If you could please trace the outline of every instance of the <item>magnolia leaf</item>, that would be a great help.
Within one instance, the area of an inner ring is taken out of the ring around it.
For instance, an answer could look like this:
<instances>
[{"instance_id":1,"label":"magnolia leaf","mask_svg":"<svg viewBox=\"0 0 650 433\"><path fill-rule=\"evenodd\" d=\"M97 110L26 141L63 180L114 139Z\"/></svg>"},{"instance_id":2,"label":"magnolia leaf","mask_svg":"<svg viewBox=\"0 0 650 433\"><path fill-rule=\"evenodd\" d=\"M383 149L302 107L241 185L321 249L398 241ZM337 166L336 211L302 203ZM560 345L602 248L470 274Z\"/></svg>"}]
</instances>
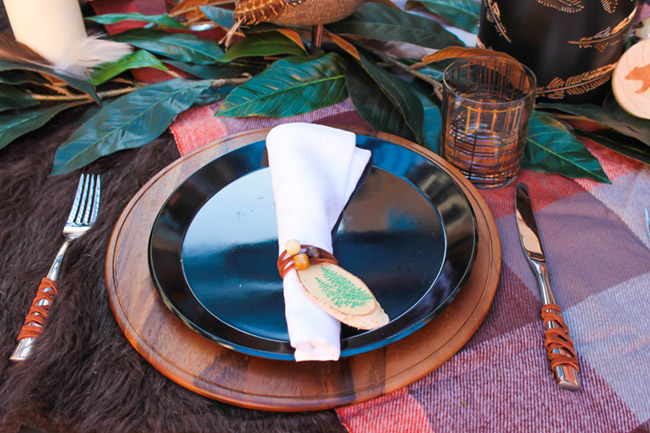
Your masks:
<instances>
[{"instance_id":1,"label":"magnolia leaf","mask_svg":"<svg viewBox=\"0 0 650 433\"><path fill-rule=\"evenodd\" d=\"M131 69L135 69L145 67L149 67L162 70L169 70L156 57L147 51L142 50L138 50L127 55L115 62L107 63L100 66L93 74L88 81L95 86L97 86L126 71Z\"/></svg>"},{"instance_id":2,"label":"magnolia leaf","mask_svg":"<svg viewBox=\"0 0 650 433\"><path fill-rule=\"evenodd\" d=\"M556 173L571 178L589 178L604 183L611 183L602 168L599 162L586 148L583 143L567 130L563 124L549 115L533 111L529 127L522 167L545 173Z\"/></svg>"},{"instance_id":3,"label":"magnolia leaf","mask_svg":"<svg viewBox=\"0 0 650 433\"><path fill-rule=\"evenodd\" d=\"M203 106L212 104L222 100L237 86L233 85L226 85L224 86L211 86L201 92L197 98L194 102L193 106Z\"/></svg>"},{"instance_id":4,"label":"magnolia leaf","mask_svg":"<svg viewBox=\"0 0 650 433\"><path fill-rule=\"evenodd\" d=\"M18 109L38 105L40 104L40 102L27 93L13 86L5 84L0 84L0 112L12 109Z\"/></svg>"},{"instance_id":5,"label":"magnolia leaf","mask_svg":"<svg viewBox=\"0 0 650 433\"><path fill-rule=\"evenodd\" d=\"M240 76L245 73L254 74L261 72L258 68L234 66L227 64L205 65L196 65L183 62L171 61L166 60L165 63L170 65L199 78L208 80L213 79L231 78Z\"/></svg>"},{"instance_id":6,"label":"magnolia leaf","mask_svg":"<svg viewBox=\"0 0 650 433\"><path fill-rule=\"evenodd\" d=\"M139 48L180 61L206 65L211 64L218 60L222 57L223 53L216 42L199 38L193 34L181 33L167 33L154 30L140 29L132 29L107 37L113 41L128 43Z\"/></svg>"},{"instance_id":7,"label":"magnolia leaf","mask_svg":"<svg viewBox=\"0 0 650 433\"><path fill-rule=\"evenodd\" d=\"M435 153L439 154L442 125L441 112L440 107L436 104L440 101L435 96L432 85L420 80L414 80L411 84L411 88L416 96L421 100L424 112L424 117L422 133L423 137L423 144Z\"/></svg>"},{"instance_id":8,"label":"magnolia leaf","mask_svg":"<svg viewBox=\"0 0 650 433\"><path fill-rule=\"evenodd\" d=\"M336 52L316 57L291 57L276 61L264 71L232 91L221 105L219 110L215 115L231 117L266 116L280 118L302 114L340 102L347 97L345 85L345 65L343 60Z\"/></svg>"},{"instance_id":9,"label":"magnolia leaf","mask_svg":"<svg viewBox=\"0 0 650 433\"><path fill-rule=\"evenodd\" d=\"M388 97L384 94L376 83L360 65L355 62L351 62L347 69L346 78L346 83L349 95L354 106L361 117L376 130L382 131L414 141L415 137L412 130L408 127L404 121L403 115L398 111Z\"/></svg>"},{"instance_id":10,"label":"magnolia leaf","mask_svg":"<svg viewBox=\"0 0 650 433\"><path fill-rule=\"evenodd\" d=\"M175 79L142 87L111 102L75 131L63 145L56 151L52 175L62 174L84 166L103 156L122 150L138 147L149 143L165 131L176 115L192 106L202 92L210 86L210 81L194 81L182 79Z\"/></svg>"},{"instance_id":11,"label":"magnolia leaf","mask_svg":"<svg viewBox=\"0 0 650 433\"><path fill-rule=\"evenodd\" d=\"M239 58L256 56L258 57L282 55L304 55L305 51L292 40L280 33L276 32L257 34L246 37L230 48L219 61L226 63Z\"/></svg>"},{"instance_id":12,"label":"magnolia leaf","mask_svg":"<svg viewBox=\"0 0 650 433\"><path fill-rule=\"evenodd\" d=\"M213 6L201 6L200 9L206 17L216 24L223 28L228 29L232 28L235 24L233 17L233 11Z\"/></svg>"},{"instance_id":13,"label":"magnolia leaf","mask_svg":"<svg viewBox=\"0 0 650 433\"><path fill-rule=\"evenodd\" d=\"M293 41L296 45L300 46L303 51L307 53L307 50L299 33L295 30L283 28L278 28L276 31L281 34Z\"/></svg>"},{"instance_id":14,"label":"magnolia leaf","mask_svg":"<svg viewBox=\"0 0 650 433\"><path fill-rule=\"evenodd\" d=\"M97 103L101 105L101 102L96 93L93 86L87 81L77 79L64 74L59 73L48 67L29 63L20 63L9 61L0 61L0 71L23 70L33 71L51 76L64 82L74 88L90 95Z\"/></svg>"},{"instance_id":15,"label":"magnolia leaf","mask_svg":"<svg viewBox=\"0 0 650 433\"><path fill-rule=\"evenodd\" d=\"M360 56L355 46L339 36L331 32L327 32L326 35L334 43L356 59L360 61Z\"/></svg>"},{"instance_id":16,"label":"magnolia leaf","mask_svg":"<svg viewBox=\"0 0 650 433\"><path fill-rule=\"evenodd\" d=\"M0 83L8 84L13 85L18 85L32 83L40 84L46 82L46 79L41 75L30 71L10 70L0 74Z\"/></svg>"},{"instance_id":17,"label":"magnolia leaf","mask_svg":"<svg viewBox=\"0 0 650 433\"><path fill-rule=\"evenodd\" d=\"M408 84L378 66L366 56L360 53L361 65L364 69L377 84L395 108L402 116L403 120L413 133L417 142L421 144L423 141L422 131L423 119L424 114L422 104L418 97L413 94Z\"/></svg>"},{"instance_id":18,"label":"magnolia leaf","mask_svg":"<svg viewBox=\"0 0 650 433\"><path fill-rule=\"evenodd\" d=\"M167 15L143 15L142 13L113 13L96 16L86 17L86 20L105 25L108 24L114 24L121 21L130 20L155 24L161 27L184 29L185 26Z\"/></svg>"},{"instance_id":19,"label":"magnolia leaf","mask_svg":"<svg viewBox=\"0 0 650 433\"><path fill-rule=\"evenodd\" d=\"M435 21L378 3L365 3L351 16L341 21L328 25L327 29L332 32L342 34L351 34L373 39L390 42L395 41L405 42L425 47L439 49L452 45L463 46L463 42L452 33L446 30L442 25Z\"/></svg>"},{"instance_id":20,"label":"magnolia leaf","mask_svg":"<svg viewBox=\"0 0 650 433\"><path fill-rule=\"evenodd\" d=\"M205 6L225 4L232 4L234 0L181 0L173 9L169 11L168 15L174 17L179 16L196 11L198 7Z\"/></svg>"},{"instance_id":21,"label":"magnolia leaf","mask_svg":"<svg viewBox=\"0 0 650 433\"><path fill-rule=\"evenodd\" d=\"M646 164L650 164L650 147L631 137L626 136L610 129L604 129L593 131L575 130L574 133L580 137L588 139L612 150L642 162Z\"/></svg>"},{"instance_id":22,"label":"magnolia leaf","mask_svg":"<svg viewBox=\"0 0 650 433\"><path fill-rule=\"evenodd\" d=\"M650 146L650 121L635 117L627 113L614 102L610 99L605 106L605 108L590 104L541 103L536 104L538 108L556 110L582 117L592 121L602 126L613 129L622 134L636 139Z\"/></svg>"},{"instance_id":23,"label":"magnolia leaf","mask_svg":"<svg viewBox=\"0 0 650 433\"><path fill-rule=\"evenodd\" d=\"M57 114L66 109L80 104L78 102L72 103L60 104L44 108L26 111L16 114L7 115L7 114L0 116L0 149L5 147L17 138L32 131L36 130L44 125Z\"/></svg>"},{"instance_id":24,"label":"magnolia leaf","mask_svg":"<svg viewBox=\"0 0 650 433\"><path fill-rule=\"evenodd\" d=\"M432 54L425 56L422 61L413 65L412 68L420 68L422 66L447 60L461 58L477 56L493 56L506 58L517 61L513 57L505 53L481 48L473 48L452 46L440 50Z\"/></svg>"},{"instance_id":25,"label":"magnolia leaf","mask_svg":"<svg viewBox=\"0 0 650 433\"><path fill-rule=\"evenodd\" d=\"M441 17L450 24L454 26L472 33L476 33L478 29L479 18L481 3L474 0L418 0L423 6L431 12Z\"/></svg>"}]
</instances>

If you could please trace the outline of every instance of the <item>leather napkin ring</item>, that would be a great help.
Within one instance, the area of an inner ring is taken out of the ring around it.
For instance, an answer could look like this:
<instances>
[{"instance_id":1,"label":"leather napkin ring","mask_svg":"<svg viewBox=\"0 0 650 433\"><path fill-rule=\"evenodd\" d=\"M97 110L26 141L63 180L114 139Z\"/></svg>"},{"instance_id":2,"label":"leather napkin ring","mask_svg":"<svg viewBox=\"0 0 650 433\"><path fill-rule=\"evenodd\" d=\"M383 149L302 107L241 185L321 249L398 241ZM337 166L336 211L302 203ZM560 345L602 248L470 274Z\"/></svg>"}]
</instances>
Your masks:
<instances>
[{"instance_id":1,"label":"leather napkin ring","mask_svg":"<svg viewBox=\"0 0 650 433\"><path fill-rule=\"evenodd\" d=\"M58 294L55 281L47 278L43 278L38 288L37 293L33 301L17 339L18 341L27 338L35 338L41 335L48 315L48 311L52 303L54 298ZM42 301L48 301L41 304L43 305L38 305Z\"/></svg>"},{"instance_id":2,"label":"leather napkin ring","mask_svg":"<svg viewBox=\"0 0 650 433\"><path fill-rule=\"evenodd\" d=\"M562 316L560 307L554 304L547 304L542 307L541 316L543 320L545 328L545 345L551 369L561 365L568 365L573 367L579 372L579 367L576 353L573 341L570 337L568 328ZM554 323L555 327L549 327L550 322ZM558 348L559 352L552 352Z\"/></svg>"},{"instance_id":3,"label":"leather napkin ring","mask_svg":"<svg viewBox=\"0 0 650 433\"><path fill-rule=\"evenodd\" d=\"M282 280L291 269L296 269L296 263L300 263L301 260L307 260L308 265L328 262L326 263L338 264L337 259L329 252L320 248L310 245L306 245L300 244L301 249L299 253L294 255L289 255L285 249L278 258L277 264L278 270Z\"/></svg>"}]
</instances>

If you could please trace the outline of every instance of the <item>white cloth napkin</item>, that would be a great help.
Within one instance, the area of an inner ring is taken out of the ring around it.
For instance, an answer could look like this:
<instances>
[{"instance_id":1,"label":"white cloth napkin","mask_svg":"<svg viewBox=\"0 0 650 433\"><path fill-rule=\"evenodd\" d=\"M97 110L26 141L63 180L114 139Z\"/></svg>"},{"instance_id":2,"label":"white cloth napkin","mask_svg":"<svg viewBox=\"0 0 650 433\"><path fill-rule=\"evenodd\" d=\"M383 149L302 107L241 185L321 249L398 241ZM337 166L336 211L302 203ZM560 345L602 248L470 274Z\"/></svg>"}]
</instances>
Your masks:
<instances>
[{"instance_id":1,"label":"white cloth napkin","mask_svg":"<svg viewBox=\"0 0 650 433\"><path fill-rule=\"evenodd\" d=\"M286 240L297 239L302 244L313 245L333 253L331 232L351 194L354 190L370 158L370 151L357 148L355 134L326 126L303 123L279 125L271 130L266 139L277 220L279 252L285 251ZM286 318L291 345L295 348L296 361L319 360L337 360L340 355L340 323L311 301L303 291L298 280L296 270L291 270L285 277L283 282Z\"/></svg>"}]
</instances>

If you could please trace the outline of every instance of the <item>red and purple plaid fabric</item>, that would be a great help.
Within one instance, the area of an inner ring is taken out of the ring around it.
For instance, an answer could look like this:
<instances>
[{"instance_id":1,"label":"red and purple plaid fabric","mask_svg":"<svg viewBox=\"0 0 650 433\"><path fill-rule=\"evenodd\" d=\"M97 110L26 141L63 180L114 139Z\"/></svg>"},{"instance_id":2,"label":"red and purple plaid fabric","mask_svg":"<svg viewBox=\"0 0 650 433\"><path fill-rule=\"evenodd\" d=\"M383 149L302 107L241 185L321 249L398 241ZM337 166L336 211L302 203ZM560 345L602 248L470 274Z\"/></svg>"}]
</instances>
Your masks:
<instances>
[{"instance_id":1,"label":"red and purple plaid fabric","mask_svg":"<svg viewBox=\"0 0 650 433\"><path fill-rule=\"evenodd\" d=\"M351 433L396 432L650 432L650 241L643 225L643 207L650 204L650 168L592 143L588 147L598 158L612 181L610 185L523 170L517 180L528 184L535 207L542 238L550 264L551 282L578 351L583 389L577 392L561 391L554 383L543 346L543 328L539 313L541 305L535 279L525 260L519 243L514 214L514 184L497 190L481 192L496 219L502 245L502 273L495 300L485 321L465 347L433 373L396 392L364 403L336 409L341 421ZM212 117L218 105L193 109L179 116L172 129L181 153L185 154L223 137L247 130L293 121L299 121L346 125L364 125L350 103L346 102L291 119L233 119Z\"/></svg>"}]
</instances>

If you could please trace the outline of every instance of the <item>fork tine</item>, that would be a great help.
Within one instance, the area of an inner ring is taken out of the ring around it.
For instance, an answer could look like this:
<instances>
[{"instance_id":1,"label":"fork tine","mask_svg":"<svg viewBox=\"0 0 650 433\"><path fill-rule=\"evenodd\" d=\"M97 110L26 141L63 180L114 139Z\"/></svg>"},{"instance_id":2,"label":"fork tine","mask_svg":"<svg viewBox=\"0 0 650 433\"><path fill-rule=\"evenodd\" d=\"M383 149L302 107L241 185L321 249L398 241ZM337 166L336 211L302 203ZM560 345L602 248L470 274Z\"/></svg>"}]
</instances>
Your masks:
<instances>
[{"instance_id":1,"label":"fork tine","mask_svg":"<svg viewBox=\"0 0 650 433\"><path fill-rule=\"evenodd\" d=\"M90 175L86 175L82 192L82 195L80 199L80 203L79 208L74 220L74 224L81 224L85 209L87 205L88 197L89 185L91 177Z\"/></svg>"},{"instance_id":2,"label":"fork tine","mask_svg":"<svg viewBox=\"0 0 650 433\"><path fill-rule=\"evenodd\" d=\"M650 238L650 217L649 212L647 207L644 207L644 213L646 229L648 235Z\"/></svg>"},{"instance_id":3,"label":"fork tine","mask_svg":"<svg viewBox=\"0 0 650 433\"><path fill-rule=\"evenodd\" d=\"M78 211L84 184L85 182L85 176L83 173L80 178L71 209L67 220L67 224L73 223L75 218Z\"/></svg>"},{"instance_id":4,"label":"fork tine","mask_svg":"<svg viewBox=\"0 0 650 433\"><path fill-rule=\"evenodd\" d=\"M85 225L89 223L92 204L94 198L94 194L96 177L95 175L91 175L88 183L88 187L85 206L84 207L83 215L80 223Z\"/></svg>"},{"instance_id":5,"label":"fork tine","mask_svg":"<svg viewBox=\"0 0 650 433\"><path fill-rule=\"evenodd\" d=\"M93 224L96 220L99 208L101 191L101 179L100 175L96 175L96 179L93 197L93 201L89 224Z\"/></svg>"}]
</instances>

